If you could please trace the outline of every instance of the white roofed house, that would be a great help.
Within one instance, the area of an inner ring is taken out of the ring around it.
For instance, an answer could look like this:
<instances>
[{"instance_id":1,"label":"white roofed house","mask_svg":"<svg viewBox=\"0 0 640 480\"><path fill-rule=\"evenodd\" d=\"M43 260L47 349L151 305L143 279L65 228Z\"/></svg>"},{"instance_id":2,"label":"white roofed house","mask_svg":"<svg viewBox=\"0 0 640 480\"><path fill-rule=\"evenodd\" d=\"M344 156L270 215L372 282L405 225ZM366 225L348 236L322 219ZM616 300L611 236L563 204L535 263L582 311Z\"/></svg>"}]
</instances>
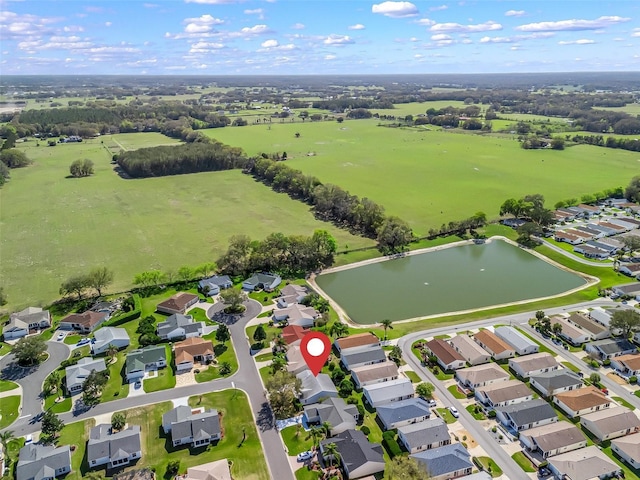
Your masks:
<instances>
[{"instance_id":1,"label":"white roofed house","mask_svg":"<svg viewBox=\"0 0 640 480\"><path fill-rule=\"evenodd\" d=\"M557 479L584 480L603 479L612 477L620 472L620 467L596 446L592 445L587 447L575 450L548 458L549 465L548 467Z\"/></svg>"},{"instance_id":2,"label":"white roofed house","mask_svg":"<svg viewBox=\"0 0 640 480\"><path fill-rule=\"evenodd\" d=\"M295 303L283 308L273 310L273 320L276 322L286 322L290 325L297 325L303 328L309 328L314 326L316 319L320 317L320 313L310 306L309 307L296 303Z\"/></svg>"},{"instance_id":3,"label":"white roofed house","mask_svg":"<svg viewBox=\"0 0 640 480\"><path fill-rule=\"evenodd\" d=\"M413 398L414 394L414 390L411 382L408 378L403 377L386 382L369 385L363 388L364 396L372 407L376 408L380 405L390 402L395 402L407 399Z\"/></svg>"},{"instance_id":4,"label":"white roofed house","mask_svg":"<svg viewBox=\"0 0 640 480\"><path fill-rule=\"evenodd\" d=\"M640 419L636 413L623 406L617 406L584 415L580 418L581 425L595 436L600 442L635 433L640 431Z\"/></svg>"},{"instance_id":5,"label":"white roofed house","mask_svg":"<svg viewBox=\"0 0 640 480\"><path fill-rule=\"evenodd\" d=\"M212 297L219 294L222 289L232 288L233 284L229 276L225 275L221 276L216 275L211 277L203 279L198 282L199 290L207 295Z\"/></svg>"},{"instance_id":6,"label":"white roofed house","mask_svg":"<svg viewBox=\"0 0 640 480\"><path fill-rule=\"evenodd\" d=\"M497 336L513 347L518 355L525 355L539 352L539 345L514 327L506 326L496 327L494 331Z\"/></svg>"},{"instance_id":7,"label":"white roofed house","mask_svg":"<svg viewBox=\"0 0 640 480\"><path fill-rule=\"evenodd\" d=\"M447 341L470 365L477 365L490 362L491 358L491 354L478 345L473 339L467 335L458 335Z\"/></svg>"},{"instance_id":8,"label":"white roofed house","mask_svg":"<svg viewBox=\"0 0 640 480\"><path fill-rule=\"evenodd\" d=\"M640 433L636 433L634 434L616 439L611 442L611 449L634 469L640 469Z\"/></svg>"},{"instance_id":9,"label":"white roofed house","mask_svg":"<svg viewBox=\"0 0 640 480\"><path fill-rule=\"evenodd\" d=\"M488 385L493 383L497 383L509 381L511 377L506 371L494 363L492 363L457 370L455 376L458 382L464 387L474 389Z\"/></svg>"},{"instance_id":10,"label":"white roofed house","mask_svg":"<svg viewBox=\"0 0 640 480\"><path fill-rule=\"evenodd\" d=\"M302 386L300 396L300 402L304 405L313 404L330 397L338 397L338 393L336 388L329 376L321 373L316 376L313 375L310 370L306 369L296 375L297 378L301 380Z\"/></svg>"},{"instance_id":11,"label":"white roofed house","mask_svg":"<svg viewBox=\"0 0 640 480\"><path fill-rule=\"evenodd\" d=\"M510 369L514 371L516 375L524 379L528 378L533 375L537 375L551 371L560 369L561 365L557 363L555 359L551 354L544 352L536 354L510 359L509 364Z\"/></svg>"},{"instance_id":12,"label":"white roofed house","mask_svg":"<svg viewBox=\"0 0 640 480\"><path fill-rule=\"evenodd\" d=\"M119 350L127 347L130 343L129 336L125 328L109 327L104 327L97 330L94 334L94 339L91 343L91 350L94 355L98 355L107 352L111 345Z\"/></svg>"},{"instance_id":13,"label":"white roofed house","mask_svg":"<svg viewBox=\"0 0 640 480\"><path fill-rule=\"evenodd\" d=\"M170 340L182 339L202 336L205 324L203 322L195 322L193 318L189 315L177 314L173 314L164 321L159 323L157 326L157 332L159 337L164 340Z\"/></svg>"},{"instance_id":14,"label":"white roofed house","mask_svg":"<svg viewBox=\"0 0 640 480\"><path fill-rule=\"evenodd\" d=\"M451 443L451 439L448 428L445 423L441 418L437 418L426 420L422 422L409 425L402 426L398 428L398 441L403 444L409 453L416 453L421 451L440 447Z\"/></svg>"},{"instance_id":15,"label":"white roofed house","mask_svg":"<svg viewBox=\"0 0 640 480\"><path fill-rule=\"evenodd\" d=\"M21 311L11 314L7 325L3 328L2 332L5 340L13 340L21 338L32 332L43 330L51 326L51 319L49 311L36 307L29 307Z\"/></svg>"},{"instance_id":16,"label":"white roofed house","mask_svg":"<svg viewBox=\"0 0 640 480\"><path fill-rule=\"evenodd\" d=\"M563 317L557 316L550 318L552 325L558 324L562 327L558 335L573 345L578 346L588 342L593 339L589 332L582 329L567 320Z\"/></svg>"},{"instance_id":17,"label":"white roofed house","mask_svg":"<svg viewBox=\"0 0 640 480\"><path fill-rule=\"evenodd\" d=\"M290 284L280 289L280 294L281 296L277 298L277 306L281 308L285 308L293 304L297 303L301 303L304 298L308 295L308 291L306 287L299 285L294 284Z\"/></svg>"},{"instance_id":18,"label":"white roofed house","mask_svg":"<svg viewBox=\"0 0 640 480\"><path fill-rule=\"evenodd\" d=\"M80 359L77 364L70 366L65 369L67 391L72 395L80 393L85 380L90 375L92 371L101 372L107 370L104 359L105 358L93 359L89 357L85 357Z\"/></svg>"},{"instance_id":19,"label":"white roofed house","mask_svg":"<svg viewBox=\"0 0 640 480\"><path fill-rule=\"evenodd\" d=\"M253 291L257 289L262 289L267 292L273 291L279 286L282 281L281 277L279 275L268 273L257 273L252 276L244 281L241 287L246 290Z\"/></svg>"},{"instance_id":20,"label":"white roofed house","mask_svg":"<svg viewBox=\"0 0 640 480\"><path fill-rule=\"evenodd\" d=\"M581 378L576 374L565 368L560 369L536 375L532 375L530 378L530 385L541 393L545 397L549 397L564 392L580 388L584 385Z\"/></svg>"},{"instance_id":21,"label":"white roofed house","mask_svg":"<svg viewBox=\"0 0 640 480\"><path fill-rule=\"evenodd\" d=\"M488 408L493 408L521 403L533 399L534 392L525 384L517 380L509 380L509 381L490 384L486 386L477 388L475 394L476 399Z\"/></svg>"}]
</instances>

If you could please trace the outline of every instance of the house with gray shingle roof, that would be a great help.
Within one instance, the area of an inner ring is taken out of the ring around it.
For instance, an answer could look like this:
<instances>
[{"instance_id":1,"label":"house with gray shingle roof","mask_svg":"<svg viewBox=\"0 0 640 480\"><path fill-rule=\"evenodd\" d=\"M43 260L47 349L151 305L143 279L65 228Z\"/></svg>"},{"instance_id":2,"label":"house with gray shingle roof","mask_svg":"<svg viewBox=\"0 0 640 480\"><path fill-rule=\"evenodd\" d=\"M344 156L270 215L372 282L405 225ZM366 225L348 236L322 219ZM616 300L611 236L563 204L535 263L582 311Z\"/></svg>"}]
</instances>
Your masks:
<instances>
[{"instance_id":1,"label":"house with gray shingle roof","mask_svg":"<svg viewBox=\"0 0 640 480\"><path fill-rule=\"evenodd\" d=\"M587 345L585 350L589 353L595 353L603 360L611 359L615 357L635 353L637 350L637 346L630 342L629 340L621 338L611 338L593 342Z\"/></svg>"},{"instance_id":2,"label":"house with gray shingle roof","mask_svg":"<svg viewBox=\"0 0 640 480\"><path fill-rule=\"evenodd\" d=\"M414 458L428 474L430 480L446 480L471 474L475 465L471 462L469 453L459 442L434 449L423 451L419 453L410 455L410 457Z\"/></svg>"},{"instance_id":3,"label":"house with gray shingle roof","mask_svg":"<svg viewBox=\"0 0 640 480\"><path fill-rule=\"evenodd\" d=\"M349 429L355 429L359 418L359 413L356 405L346 404L343 398L335 398L331 397L324 400L320 403L311 404L304 407L304 416L309 424L317 424L321 425L327 421L331 426L329 436L335 435Z\"/></svg>"},{"instance_id":4,"label":"house with gray shingle roof","mask_svg":"<svg viewBox=\"0 0 640 480\"><path fill-rule=\"evenodd\" d=\"M553 423L558 421L557 415L549 403L541 399L533 399L528 401L513 405L502 407L496 409L497 419L506 427L517 432L528 429Z\"/></svg>"},{"instance_id":5,"label":"house with gray shingle roof","mask_svg":"<svg viewBox=\"0 0 640 480\"><path fill-rule=\"evenodd\" d=\"M103 327L95 332L94 339L91 344L91 350L94 355L98 355L106 352L111 345L119 349L126 348L130 343L130 339L126 329L115 327Z\"/></svg>"},{"instance_id":6,"label":"house with gray shingle roof","mask_svg":"<svg viewBox=\"0 0 640 480\"><path fill-rule=\"evenodd\" d=\"M188 444L195 448L204 446L221 439L221 432L219 415L217 409L208 409L210 410L198 409L195 410L188 406L182 405L169 411L162 416L162 424L164 432L171 435L172 442L173 446L183 445Z\"/></svg>"},{"instance_id":7,"label":"house with gray shingle roof","mask_svg":"<svg viewBox=\"0 0 640 480\"><path fill-rule=\"evenodd\" d=\"M611 449L633 468L636 469L640 469L640 433L635 433L635 434L616 439L611 442Z\"/></svg>"},{"instance_id":8,"label":"house with gray shingle roof","mask_svg":"<svg viewBox=\"0 0 640 480\"><path fill-rule=\"evenodd\" d=\"M173 314L164 321L159 323L157 326L157 333L160 339L172 341L178 339L184 339L194 337L198 337L202 335L205 326L204 322L195 322L193 318L189 315L177 314Z\"/></svg>"},{"instance_id":9,"label":"house with gray shingle roof","mask_svg":"<svg viewBox=\"0 0 640 480\"><path fill-rule=\"evenodd\" d=\"M87 460L90 468L101 466L106 464L108 469L122 467L141 458L140 426L136 425L131 426L124 430L117 432L113 432L111 425L105 424L100 424L90 430L89 439L87 443Z\"/></svg>"},{"instance_id":10,"label":"house with gray shingle roof","mask_svg":"<svg viewBox=\"0 0 640 480\"><path fill-rule=\"evenodd\" d=\"M573 480L589 480L597 478L609 478L621 470L619 466L596 446L592 445L587 447L558 455L549 458L549 468L556 478L565 478Z\"/></svg>"},{"instance_id":11,"label":"house with gray shingle roof","mask_svg":"<svg viewBox=\"0 0 640 480\"><path fill-rule=\"evenodd\" d=\"M300 401L303 405L307 405L319 402L320 400L331 397L338 397L338 392L329 375L320 373L316 376L313 375L310 370L306 369L296 375L297 378L300 379L302 384L300 396Z\"/></svg>"},{"instance_id":12,"label":"house with gray shingle roof","mask_svg":"<svg viewBox=\"0 0 640 480\"><path fill-rule=\"evenodd\" d=\"M126 357L125 366L125 370L126 378L128 382L134 381L143 378L146 371L156 370L167 366L167 355L165 345L158 345L147 347L129 352Z\"/></svg>"},{"instance_id":13,"label":"house with gray shingle roof","mask_svg":"<svg viewBox=\"0 0 640 480\"><path fill-rule=\"evenodd\" d=\"M537 343L530 339L516 328L508 326L502 326L494 329L494 334L513 347L517 354L521 355L525 355L539 352L539 346Z\"/></svg>"},{"instance_id":14,"label":"house with gray shingle roof","mask_svg":"<svg viewBox=\"0 0 640 480\"><path fill-rule=\"evenodd\" d=\"M222 289L232 288L233 284L229 276L225 275L221 276L214 275L214 276L207 278L203 279L198 282L199 290L207 295L212 297L219 294Z\"/></svg>"},{"instance_id":15,"label":"house with gray shingle roof","mask_svg":"<svg viewBox=\"0 0 640 480\"><path fill-rule=\"evenodd\" d=\"M347 479L355 479L374 475L384 471L385 465L382 446L376 443L370 443L365 435L359 430L347 430L337 435L320 442L320 455L324 455L325 449L327 445L332 443L336 445L339 456L338 459Z\"/></svg>"},{"instance_id":16,"label":"house with gray shingle roof","mask_svg":"<svg viewBox=\"0 0 640 480\"><path fill-rule=\"evenodd\" d=\"M9 323L4 327L2 332L5 340L13 340L21 338L27 335L31 331L42 330L51 327L51 321L50 312L37 307L28 307L28 308L10 315Z\"/></svg>"},{"instance_id":17,"label":"house with gray shingle roof","mask_svg":"<svg viewBox=\"0 0 640 480\"><path fill-rule=\"evenodd\" d=\"M539 391L543 396L548 397L564 392L580 388L584 385L581 378L576 374L564 368L536 375L530 376L530 385Z\"/></svg>"},{"instance_id":18,"label":"house with gray shingle roof","mask_svg":"<svg viewBox=\"0 0 640 480\"><path fill-rule=\"evenodd\" d=\"M587 445L587 439L578 427L568 422L564 421L560 421L520 432L519 440L531 451L538 451L545 459L551 456L582 448Z\"/></svg>"},{"instance_id":19,"label":"house with gray shingle roof","mask_svg":"<svg viewBox=\"0 0 640 480\"><path fill-rule=\"evenodd\" d=\"M262 289L265 291L270 292L274 290L279 286L282 281L281 277L275 274L265 273L257 273L252 276L244 281L241 287L246 290L253 291L257 289Z\"/></svg>"},{"instance_id":20,"label":"house with gray shingle roof","mask_svg":"<svg viewBox=\"0 0 640 480\"><path fill-rule=\"evenodd\" d=\"M637 432L640 432L640 419L634 412L623 406L616 406L611 408L601 410L581 416L580 421L581 425L590 432L600 441L608 440Z\"/></svg>"},{"instance_id":21,"label":"house with gray shingle roof","mask_svg":"<svg viewBox=\"0 0 640 480\"><path fill-rule=\"evenodd\" d=\"M391 430L403 426L422 422L430 418L431 412L428 403L424 400L420 398L411 398L405 400L382 404L377 407L377 417L381 422L384 430Z\"/></svg>"},{"instance_id":22,"label":"house with gray shingle roof","mask_svg":"<svg viewBox=\"0 0 640 480\"><path fill-rule=\"evenodd\" d=\"M378 345L371 347L364 347L361 349L355 349L341 355L341 362L348 371L354 368L383 362L387 360L385 353L381 347Z\"/></svg>"},{"instance_id":23,"label":"house with gray shingle roof","mask_svg":"<svg viewBox=\"0 0 640 480\"><path fill-rule=\"evenodd\" d=\"M398 427L398 440L402 443L409 453L416 453L428 449L432 449L451 444L451 438L445 422L440 417L427 420L419 423Z\"/></svg>"},{"instance_id":24,"label":"house with gray shingle roof","mask_svg":"<svg viewBox=\"0 0 640 480\"><path fill-rule=\"evenodd\" d=\"M72 395L82 392L83 383L92 371L101 372L107 369L105 362L103 358L98 359L94 359L90 357L85 357L80 359L76 365L68 366L65 370L67 391Z\"/></svg>"},{"instance_id":25,"label":"house with gray shingle roof","mask_svg":"<svg viewBox=\"0 0 640 480\"><path fill-rule=\"evenodd\" d=\"M414 390L411 382L408 378L403 377L386 382L369 385L363 388L364 396L369 404L370 405L375 408L383 404L391 402L395 402L411 398L414 396Z\"/></svg>"},{"instance_id":26,"label":"house with gray shingle roof","mask_svg":"<svg viewBox=\"0 0 640 480\"><path fill-rule=\"evenodd\" d=\"M71 454L70 447L67 445L57 447L50 445L41 445L33 443L20 448L18 462L16 468L16 476L17 480L44 480L51 479L65 475L71 471Z\"/></svg>"}]
</instances>

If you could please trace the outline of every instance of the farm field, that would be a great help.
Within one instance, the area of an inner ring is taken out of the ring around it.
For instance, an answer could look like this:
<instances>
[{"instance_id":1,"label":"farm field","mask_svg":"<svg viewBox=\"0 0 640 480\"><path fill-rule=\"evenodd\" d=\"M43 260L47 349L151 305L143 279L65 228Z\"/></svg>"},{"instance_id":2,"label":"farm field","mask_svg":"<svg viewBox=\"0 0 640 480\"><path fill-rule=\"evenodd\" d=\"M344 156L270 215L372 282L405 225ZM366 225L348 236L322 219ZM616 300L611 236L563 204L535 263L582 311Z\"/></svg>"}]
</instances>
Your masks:
<instances>
[{"instance_id":1,"label":"farm field","mask_svg":"<svg viewBox=\"0 0 640 480\"><path fill-rule=\"evenodd\" d=\"M633 104L628 104L623 107L598 107L598 109L614 111L619 112L624 112L633 115L640 115L640 103L631 103Z\"/></svg>"},{"instance_id":2,"label":"farm field","mask_svg":"<svg viewBox=\"0 0 640 480\"><path fill-rule=\"evenodd\" d=\"M55 147L35 146L34 140L19 146L35 163L30 167L13 170L11 180L0 190L0 221L2 226L0 276L9 301L8 309L47 303L57 298L61 281L74 274L80 274L95 266L106 265L115 271L115 281L108 291L121 291L129 287L135 274L151 269L171 270L187 264L193 266L216 259L227 247L229 237L244 233L258 240L273 232L309 235L316 229L327 229L336 237L339 249L374 245L373 241L357 237L314 218L307 205L275 192L238 171L213 172L158 178L124 180L113 172L110 151L98 139L77 144L60 144ZM94 161L96 174L90 178L76 179L67 178L69 165L74 159L90 158Z\"/></svg>"},{"instance_id":3,"label":"farm field","mask_svg":"<svg viewBox=\"0 0 640 480\"><path fill-rule=\"evenodd\" d=\"M135 150L140 148L144 148L162 145L176 145L182 143L177 139L170 138L158 132L143 132L139 133L129 133L100 136L100 140L104 142L114 153L118 153L120 149L129 150Z\"/></svg>"},{"instance_id":4,"label":"farm field","mask_svg":"<svg viewBox=\"0 0 640 480\"><path fill-rule=\"evenodd\" d=\"M437 228L443 223L468 217L483 210L491 219L497 217L500 206L505 199L533 193L543 193L549 206L562 199L626 185L640 166L640 157L638 153L584 145L574 146L562 151L538 150L522 150L516 140L436 130L431 126L423 128L387 128L377 126L378 120L348 120L343 123L331 122L261 126L203 130L210 136L230 145L241 147L250 155L266 152L287 152L289 165L316 176L325 183L334 183L361 197L368 197L384 206L388 213L400 216L412 225L416 233L424 235L431 228Z\"/></svg>"},{"instance_id":5,"label":"farm field","mask_svg":"<svg viewBox=\"0 0 640 480\"><path fill-rule=\"evenodd\" d=\"M395 109L370 109L371 112L380 114L393 115L397 117L403 117L407 115L412 115L416 116L419 114L425 114L429 108L439 109L451 106L458 108L463 108L467 106L462 101L448 100L444 100L442 101L437 101L415 102L399 104L394 104ZM477 105L483 110L487 107L479 104Z\"/></svg>"}]
</instances>

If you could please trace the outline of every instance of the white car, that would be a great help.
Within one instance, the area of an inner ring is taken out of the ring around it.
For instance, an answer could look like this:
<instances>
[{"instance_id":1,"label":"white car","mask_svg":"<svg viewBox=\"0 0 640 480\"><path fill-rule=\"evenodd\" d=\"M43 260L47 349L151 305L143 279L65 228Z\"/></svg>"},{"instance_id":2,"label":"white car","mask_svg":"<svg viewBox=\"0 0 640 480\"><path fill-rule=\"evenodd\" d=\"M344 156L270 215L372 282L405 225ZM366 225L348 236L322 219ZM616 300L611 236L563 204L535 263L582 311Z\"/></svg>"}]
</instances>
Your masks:
<instances>
[{"instance_id":1,"label":"white car","mask_svg":"<svg viewBox=\"0 0 640 480\"><path fill-rule=\"evenodd\" d=\"M65 335L65 333L64 332L60 332L57 336L57 341L60 341L64 339Z\"/></svg>"},{"instance_id":2,"label":"white car","mask_svg":"<svg viewBox=\"0 0 640 480\"><path fill-rule=\"evenodd\" d=\"M454 418L458 418L459 417L459 413L457 409L454 407L453 406L449 407L449 409L450 412Z\"/></svg>"},{"instance_id":3,"label":"white car","mask_svg":"<svg viewBox=\"0 0 640 480\"><path fill-rule=\"evenodd\" d=\"M297 456L297 461L300 462L308 460L312 458L313 456L313 452L309 451L304 451L306 452L299 453Z\"/></svg>"}]
</instances>

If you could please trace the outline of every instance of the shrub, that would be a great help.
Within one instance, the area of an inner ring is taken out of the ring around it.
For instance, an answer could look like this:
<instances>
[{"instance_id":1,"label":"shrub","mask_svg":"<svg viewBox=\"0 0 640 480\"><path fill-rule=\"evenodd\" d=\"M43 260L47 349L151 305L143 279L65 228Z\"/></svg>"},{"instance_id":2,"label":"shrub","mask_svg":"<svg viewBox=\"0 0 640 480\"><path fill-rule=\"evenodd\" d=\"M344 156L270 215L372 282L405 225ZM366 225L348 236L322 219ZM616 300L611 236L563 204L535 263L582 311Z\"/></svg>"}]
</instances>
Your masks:
<instances>
[{"instance_id":1,"label":"shrub","mask_svg":"<svg viewBox=\"0 0 640 480\"><path fill-rule=\"evenodd\" d=\"M497 414L494 410L492 410L488 413L488 417L490 418L494 418L498 415Z\"/></svg>"},{"instance_id":2,"label":"shrub","mask_svg":"<svg viewBox=\"0 0 640 480\"><path fill-rule=\"evenodd\" d=\"M402 451L399 446L394 437L394 433L390 431L383 432L383 437L382 444L391 458L402 454Z\"/></svg>"},{"instance_id":3,"label":"shrub","mask_svg":"<svg viewBox=\"0 0 640 480\"><path fill-rule=\"evenodd\" d=\"M356 405L360 418L360 419L364 419L365 415L365 410L363 405L359 403L356 404Z\"/></svg>"},{"instance_id":4,"label":"shrub","mask_svg":"<svg viewBox=\"0 0 640 480\"><path fill-rule=\"evenodd\" d=\"M636 376L633 376L629 377L629 383L633 384L636 383L637 383L637 378Z\"/></svg>"},{"instance_id":5,"label":"shrub","mask_svg":"<svg viewBox=\"0 0 640 480\"><path fill-rule=\"evenodd\" d=\"M370 428L365 425L364 424L361 428L362 433L364 433L367 437L370 433Z\"/></svg>"},{"instance_id":6,"label":"shrub","mask_svg":"<svg viewBox=\"0 0 640 480\"><path fill-rule=\"evenodd\" d=\"M603 365L606 366L610 366L611 362L611 360L610 359L606 359L603 361Z\"/></svg>"}]
</instances>

